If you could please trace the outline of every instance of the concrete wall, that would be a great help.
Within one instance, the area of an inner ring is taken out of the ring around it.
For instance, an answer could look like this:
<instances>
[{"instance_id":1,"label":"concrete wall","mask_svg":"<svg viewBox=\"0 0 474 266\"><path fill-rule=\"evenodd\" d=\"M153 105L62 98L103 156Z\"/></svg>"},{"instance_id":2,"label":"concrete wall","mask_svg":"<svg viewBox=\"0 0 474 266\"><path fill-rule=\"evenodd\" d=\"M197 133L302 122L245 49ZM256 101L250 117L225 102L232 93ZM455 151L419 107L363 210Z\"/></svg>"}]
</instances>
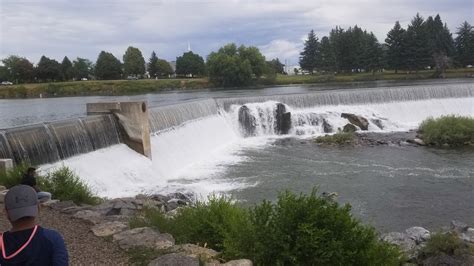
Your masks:
<instances>
[{"instance_id":1,"label":"concrete wall","mask_svg":"<svg viewBox=\"0 0 474 266\"><path fill-rule=\"evenodd\" d=\"M148 114L148 110L146 102L116 102L110 103L91 103L87 104L87 111L88 115L92 115L112 113L117 119L122 129L124 137L124 143L137 152L146 156L151 159L150 130Z\"/></svg>"}]
</instances>

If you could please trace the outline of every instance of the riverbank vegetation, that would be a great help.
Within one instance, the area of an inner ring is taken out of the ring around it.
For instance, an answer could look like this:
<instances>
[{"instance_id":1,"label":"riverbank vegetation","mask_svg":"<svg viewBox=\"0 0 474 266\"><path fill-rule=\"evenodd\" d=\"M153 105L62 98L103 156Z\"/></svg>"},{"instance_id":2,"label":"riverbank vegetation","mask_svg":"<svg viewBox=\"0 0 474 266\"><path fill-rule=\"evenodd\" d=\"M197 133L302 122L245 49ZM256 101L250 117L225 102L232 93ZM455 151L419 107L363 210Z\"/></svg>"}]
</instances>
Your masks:
<instances>
[{"instance_id":1,"label":"riverbank vegetation","mask_svg":"<svg viewBox=\"0 0 474 266\"><path fill-rule=\"evenodd\" d=\"M64 201L70 200L77 204L86 204L95 205L101 202L101 199L95 195L90 187L83 181L70 169L64 166L50 172L43 176L38 176L37 178L38 187L43 191L51 192L53 199ZM26 164L21 164L8 171L5 173L0 173L0 184L8 188L20 184L24 173L25 173L28 167Z\"/></svg>"},{"instance_id":2,"label":"riverbank vegetation","mask_svg":"<svg viewBox=\"0 0 474 266\"><path fill-rule=\"evenodd\" d=\"M424 142L430 145L441 146L446 145L451 146L474 145L474 118L470 117L456 116L444 116L436 119L430 118L422 122L419 128L419 131Z\"/></svg>"},{"instance_id":3,"label":"riverbank vegetation","mask_svg":"<svg viewBox=\"0 0 474 266\"><path fill-rule=\"evenodd\" d=\"M353 132L340 132L330 135L318 136L315 140L315 142L320 144L335 145L353 144L355 141L355 136Z\"/></svg>"},{"instance_id":4,"label":"riverbank vegetation","mask_svg":"<svg viewBox=\"0 0 474 266\"><path fill-rule=\"evenodd\" d=\"M6 86L0 90L0 98L69 96L80 95L111 95L145 93L169 89L248 86L269 85L304 84L310 83L381 80L458 77L473 77L473 70L452 71L459 68L470 67L474 64L474 30L468 22L459 25L455 39L439 15L425 19L417 13L405 30L398 21L388 33L384 43L379 42L372 32L356 26L345 29L336 27L321 39L311 30L300 54L299 67L291 69L280 62L279 58L265 58L256 46L238 46L232 43L225 45L215 52L210 53L205 60L202 56L189 51L177 57L176 62L170 62L158 57L153 50L147 63L140 49L133 47L128 47L121 61L111 53L104 51L100 52L95 62L84 58L77 58L71 61L67 56L60 62L43 55L36 65L23 57L13 55L1 60L0 71L0 81L5 81L5 85L28 84L20 86ZM141 83L119 83L118 79L134 81L144 79L150 81ZM80 82L88 80L114 80L111 86L109 82L97 83ZM35 88L42 88L34 91L30 83L41 83ZM172 78L158 81L155 78ZM190 78L200 78L194 82ZM293 76L282 76L288 74L296 74Z\"/></svg>"},{"instance_id":5,"label":"riverbank vegetation","mask_svg":"<svg viewBox=\"0 0 474 266\"><path fill-rule=\"evenodd\" d=\"M197 202L195 207L179 209L176 215L172 217L167 216L156 209L146 209L141 216L136 217L130 221L131 227L138 227L149 226L157 228L162 232L171 233L179 243L201 243L221 252L223 259L249 258L257 265L399 265L400 253L397 248L384 242L380 241L375 231L370 227L364 225L350 215L350 205L340 206L335 202L317 196L317 190L308 195L298 195L288 192L281 193L275 203L265 201L251 208L245 208L225 197L212 197L206 202Z\"/></svg>"}]
</instances>

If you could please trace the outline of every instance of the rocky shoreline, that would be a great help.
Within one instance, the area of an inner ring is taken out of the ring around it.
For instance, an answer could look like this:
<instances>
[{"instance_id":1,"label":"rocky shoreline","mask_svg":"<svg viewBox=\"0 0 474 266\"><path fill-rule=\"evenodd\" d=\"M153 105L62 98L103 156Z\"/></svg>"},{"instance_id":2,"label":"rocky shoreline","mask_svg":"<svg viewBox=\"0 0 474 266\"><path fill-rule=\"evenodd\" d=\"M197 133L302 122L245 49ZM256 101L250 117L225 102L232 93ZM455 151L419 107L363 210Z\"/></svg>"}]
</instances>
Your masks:
<instances>
[{"instance_id":1,"label":"rocky shoreline","mask_svg":"<svg viewBox=\"0 0 474 266\"><path fill-rule=\"evenodd\" d=\"M53 200L43 204L48 208L58 211L73 218L85 221L90 225L90 229L95 236L111 239L115 243L124 251L139 249L156 250L156 257L147 265L172 265L195 266L202 265L217 266L221 265L234 266L249 266L253 265L251 261L246 259L236 260L225 262L219 260L220 253L214 250L201 246L189 243L177 245L173 236L167 233L163 233L155 228L143 227L130 229L129 220L136 215L140 215L140 211L146 208L154 208L160 210L168 216L172 216L176 214L179 209L193 204L193 196L181 193L174 193L167 195L139 195L135 197L111 199L104 202L96 206L78 206L70 201L62 201Z\"/></svg>"}]
</instances>

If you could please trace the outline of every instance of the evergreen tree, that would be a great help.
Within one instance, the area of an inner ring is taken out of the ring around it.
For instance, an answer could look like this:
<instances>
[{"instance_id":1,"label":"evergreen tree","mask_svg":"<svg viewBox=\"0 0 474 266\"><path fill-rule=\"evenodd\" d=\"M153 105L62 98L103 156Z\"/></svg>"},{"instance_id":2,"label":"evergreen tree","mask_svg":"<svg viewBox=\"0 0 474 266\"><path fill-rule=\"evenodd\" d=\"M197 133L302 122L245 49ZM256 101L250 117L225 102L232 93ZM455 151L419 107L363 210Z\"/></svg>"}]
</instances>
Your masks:
<instances>
[{"instance_id":1,"label":"evergreen tree","mask_svg":"<svg viewBox=\"0 0 474 266\"><path fill-rule=\"evenodd\" d=\"M95 75L97 79L105 80L109 80L120 79L122 74L122 65L120 61L112 54L104 51L101 51L96 62L95 71Z\"/></svg>"},{"instance_id":2,"label":"evergreen tree","mask_svg":"<svg viewBox=\"0 0 474 266\"><path fill-rule=\"evenodd\" d=\"M285 65L280 62L279 58L275 58L277 59L272 59L271 61L267 61L267 65L272 69L274 73L281 74L285 74L285 70L284 69Z\"/></svg>"},{"instance_id":3,"label":"evergreen tree","mask_svg":"<svg viewBox=\"0 0 474 266\"><path fill-rule=\"evenodd\" d=\"M465 20L458 28L456 33L457 35L455 39L456 59L457 63L464 67L468 65L474 65L474 30L472 26Z\"/></svg>"},{"instance_id":4,"label":"evergreen tree","mask_svg":"<svg viewBox=\"0 0 474 266\"><path fill-rule=\"evenodd\" d=\"M65 81L72 79L74 73L73 72L73 67L72 62L67 58L69 57L65 56L61 64L61 71L62 79Z\"/></svg>"},{"instance_id":5,"label":"evergreen tree","mask_svg":"<svg viewBox=\"0 0 474 266\"><path fill-rule=\"evenodd\" d=\"M311 30L308 35L308 37L304 44L304 48L302 52L300 54L300 58L299 63L301 68L311 73L312 73L316 70L320 63L320 44L314 32L314 30Z\"/></svg>"},{"instance_id":6,"label":"evergreen tree","mask_svg":"<svg viewBox=\"0 0 474 266\"><path fill-rule=\"evenodd\" d=\"M418 13L412 20L410 25L408 27L406 34L406 38L404 44L404 55L405 61L409 70L413 70L417 71L426 67L430 65L431 60L430 49L429 45L427 45L428 41L424 20Z\"/></svg>"},{"instance_id":7,"label":"evergreen tree","mask_svg":"<svg viewBox=\"0 0 474 266\"><path fill-rule=\"evenodd\" d=\"M330 42L329 38L325 35L321 40L320 52L321 58L320 68L325 71L333 71L336 69L336 65L335 60L333 49Z\"/></svg>"},{"instance_id":8,"label":"evergreen tree","mask_svg":"<svg viewBox=\"0 0 474 266\"><path fill-rule=\"evenodd\" d=\"M56 60L48 58L43 55L40 59L40 60L36 68L37 77L43 82L48 81L56 81L61 79L61 66Z\"/></svg>"},{"instance_id":9,"label":"evergreen tree","mask_svg":"<svg viewBox=\"0 0 474 266\"><path fill-rule=\"evenodd\" d=\"M438 76L442 74L448 65L448 58L454 54L454 42L451 34L449 30L445 24L444 26L439 14L433 19L431 16L426 20L425 24L428 43L427 43L431 57L431 61L430 65L435 67L436 71L435 75Z\"/></svg>"},{"instance_id":10,"label":"evergreen tree","mask_svg":"<svg viewBox=\"0 0 474 266\"><path fill-rule=\"evenodd\" d=\"M395 70L395 74L400 69L406 68L403 55L403 46L406 30L401 27L399 22L397 20L394 27L389 31L385 40L388 48L387 55L387 63L389 67Z\"/></svg>"},{"instance_id":11,"label":"evergreen tree","mask_svg":"<svg viewBox=\"0 0 474 266\"><path fill-rule=\"evenodd\" d=\"M158 57L157 57L155 52L153 51L149 60L148 65L148 72L150 76L151 77L153 78L157 76L158 70Z\"/></svg>"},{"instance_id":12,"label":"evergreen tree","mask_svg":"<svg viewBox=\"0 0 474 266\"><path fill-rule=\"evenodd\" d=\"M145 71L145 60L141 52L138 48L132 47L128 47L124 55L123 54L124 73L126 76L133 75L131 76L136 76L138 77L144 75Z\"/></svg>"},{"instance_id":13,"label":"evergreen tree","mask_svg":"<svg viewBox=\"0 0 474 266\"><path fill-rule=\"evenodd\" d=\"M374 73L382 68L383 57L383 53L382 48L374 34L372 32L369 34L365 33L364 38L364 44L363 53L361 61L362 67L367 72L371 71Z\"/></svg>"}]
</instances>

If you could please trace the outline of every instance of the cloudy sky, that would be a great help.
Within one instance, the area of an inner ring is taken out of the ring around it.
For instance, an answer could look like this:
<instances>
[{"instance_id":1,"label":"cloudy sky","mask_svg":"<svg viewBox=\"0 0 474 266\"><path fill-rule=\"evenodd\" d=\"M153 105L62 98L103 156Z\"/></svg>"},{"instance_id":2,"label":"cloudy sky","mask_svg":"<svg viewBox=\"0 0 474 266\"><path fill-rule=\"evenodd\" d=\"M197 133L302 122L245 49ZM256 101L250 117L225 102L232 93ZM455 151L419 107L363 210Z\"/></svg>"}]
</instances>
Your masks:
<instances>
[{"instance_id":1,"label":"cloudy sky","mask_svg":"<svg viewBox=\"0 0 474 266\"><path fill-rule=\"evenodd\" d=\"M24 0L0 0L0 59L10 55L18 55L26 57L35 63L43 55L60 60L66 55L70 58L83 57L95 61L99 52L103 50L111 52L120 59L127 47L131 45L139 48L147 60L153 49L161 59L173 60L187 50L188 41L193 51L205 56L222 45L231 42L259 47L268 59L279 57L281 61L288 60L290 65L296 63L305 35L313 28L319 37L326 35L335 25L346 27L356 24L375 33L380 42L384 40L387 32L398 19L405 28L413 16L418 12L425 17L439 13L452 31L465 20L473 24L474 0L353 0L201 0Z\"/></svg>"}]
</instances>

